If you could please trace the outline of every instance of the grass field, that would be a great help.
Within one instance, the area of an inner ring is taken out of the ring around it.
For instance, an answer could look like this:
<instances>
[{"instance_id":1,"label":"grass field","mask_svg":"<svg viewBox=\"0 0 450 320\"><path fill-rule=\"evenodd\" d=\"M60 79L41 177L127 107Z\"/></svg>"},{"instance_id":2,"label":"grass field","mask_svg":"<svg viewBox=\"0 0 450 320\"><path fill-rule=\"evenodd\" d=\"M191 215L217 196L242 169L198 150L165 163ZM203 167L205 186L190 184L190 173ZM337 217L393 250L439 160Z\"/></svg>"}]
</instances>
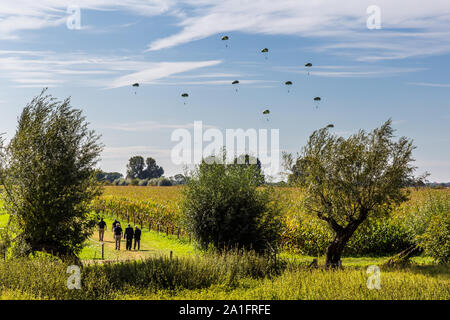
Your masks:
<instances>
[{"instance_id":1,"label":"grass field","mask_svg":"<svg viewBox=\"0 0 450 320\"><path fill-rule=\"evenodd\" d=\"M85 265L94 268L84 272L83 289L79 292L69 292L65 286L67 278L66 267L63 263L39 258L24 261L0 262L0 299L443 299L450 300L450 267L435 264L432 258L424 256L413 257L409 266L394 269L383 266L389 256L343 256L343 270L330 271L321 269L309 270L305 267L314 257L287 250L280 253L278 257L279 267L266 269L268 262L249 255L242 257L224 257L198 250L194 242L185 235L179 238L175 235L142 228L141 251L126 251L124 240L119 251L114 249L111 227L113 217L105 216L108 228L105 233L104 260L100 259L102 252L96 230L90 238L79 256ZM161 194L164 201L177 202L180 196L180 188L131 187L107 187L105 191L105 196L133 197L158 201ZM381 266L381 290L369 290L366 283L370 275L366 271L369 265ZM393 213L398 215L409 210L425 199L424 193L413 193L411 201ZM297 190L286 188L286 198L292 199ZM0 214L0 228L6 224L8 216ZM110 284L119 280L120 289L113 289ZM319 256L319 264L324 264L324 256ZM124 228L128 221L120 221ZM172 251L173 259L168 258Z\"/></svg>"}]
</instances>

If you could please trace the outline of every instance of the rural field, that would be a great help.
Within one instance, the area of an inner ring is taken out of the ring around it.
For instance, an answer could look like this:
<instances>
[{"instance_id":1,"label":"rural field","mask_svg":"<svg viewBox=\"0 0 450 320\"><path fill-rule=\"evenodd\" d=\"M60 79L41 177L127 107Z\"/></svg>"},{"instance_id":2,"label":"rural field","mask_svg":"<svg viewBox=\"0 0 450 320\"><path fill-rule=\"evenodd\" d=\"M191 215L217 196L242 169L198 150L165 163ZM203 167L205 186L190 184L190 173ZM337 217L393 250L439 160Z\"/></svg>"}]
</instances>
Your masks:
<instances>
[{"instance_id":1,"label":"rural field","mask_svg":"<svg viewBox=\"0 0 450 320\"><path fill-rule=\"evenodd\" d=\"M75 304L98 305L94 314L137 318L140 311L150 318L161 311L164 318L259 318L271 319L285 312L304 318L308 305L315 316L330 312L331 317L361 315L353 306L364 303L367 312L384 311L379 301L413 300L413 307L399 302L403 318L422 306L418 301L439 301L427 313L450 298L450 0L378 0L316 0L0 0L0 306L11 304L16 311L29 310L7 300L25 300L24 304L47 308L43 314L56 313L51 305Z\"/></svg>"},{"instance_id":2,"label":"rural field","mask_svg":"<svg viewBox=\"0 0 450 320\"><path fill-rule=\"evenodd\" d=\"M325 224L314 216L303 210L300 204L304 192L298 188L274 188L271 192L275 193L282 205L282 217L281 251L275 256L260 256L250 252L232 252L222 253L212 250L202 250L184 227L180 206L183 187L120 187L106 186L102 195L92 202L92 216L104 217L107 224L103 252L95 228L79 255L83 264L81 290L67 290L67 263L45 254L39 254L30 259L16 259L0 263L0 298L5 299L258 299L266 300L281 299L450 299L450 267L445 264L439 264L431 257L422 252L417 253L405 265L387 266L389 258L409 247L414 240L414 229L424 215L431 211L442 210L448 214L450 206L450 189L412 188L411 198L399 207L387 218L379 218L368 226L362 225L349 242L342 258L342 268L331 271L323 268L325 248L333 237ZM120 251L115 250L111 226L115 218L123 224L142 227L141 251L126 251L124 240ZM368 267L374 265L380 268L380 289L368 288L367 282L371 274L367 272ZM0 228L7 224L8 216L3 213L0 217ZM318 259L319 268L307 268L314 259Z\"/></svg>"}]
</instances>

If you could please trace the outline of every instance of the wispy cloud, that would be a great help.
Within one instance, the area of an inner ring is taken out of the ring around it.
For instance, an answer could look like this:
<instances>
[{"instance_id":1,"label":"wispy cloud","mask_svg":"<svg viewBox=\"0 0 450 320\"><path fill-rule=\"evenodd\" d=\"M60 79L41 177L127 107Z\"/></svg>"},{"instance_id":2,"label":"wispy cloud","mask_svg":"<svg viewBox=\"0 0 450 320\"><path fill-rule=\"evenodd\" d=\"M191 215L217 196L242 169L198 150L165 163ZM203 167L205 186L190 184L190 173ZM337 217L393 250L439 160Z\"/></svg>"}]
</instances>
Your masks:
<instances>
[{"instance_id":1,"label":"wispy cloud","mask_svg":"<svg viewBox=\"0 0 450 320\"><path fill-rule=\"evenodd\" d=\"M231 85L232 81L228 80L206 80L204 81L190 81L168 82L159 82L155 84L174 85L227 85ZM279 81L271 80L253 80L247 79L249 80L243 79L245 80L239 80L239 84L242 85L261 85L273 83L279 83Z\"/></svg>"},{"instance_id":2,"label":"wispy cloud","mask_svg":"<svg viewBox=\"0 0 450 320\"><path fill-rule=\"evenodd\" d=\"M427 69L423 68L405 68L383 67L368 65L360 65L358 66L315 66L311 69L306 70L306 68L302 66L290 67L279 67L275 69L285 72L304 74L309 74L310 76L314 76L336 78L346 78L385 77L394 76L402 74L423 71Z\"/></svg>"},{"instance_id":3,"label":"wispy cloud","mask_svg":"<svg viewBox=\"0 0 450 320\"><path fill-rule=\"evenodd\" d=\"M0 8L0 39L8 39L10 40L19 38L19 32L26 30L36 30L65 25L70 14L66 10L72 6L79 6L81 10L99 10L103 11L114 10L125 10L141 16L149 16L160 15L166 12L173 6L176 1L168 0L41 0L37 1L31 0L2 0Z\"/></svg>"},{"instance_id":4,"label":"wispy cloud","mask_svg":"<svg viewBox=\"0 0 450 320\"><path fill-rule=\"evenodd\" d=\"M275 2L270 0L258 0L248 1L230 0L224 1L204 0L202 1L186 1L195 8L186 15L179 15L181 31L170 36L153 41L149 46L150 51L168 48L222 33L236 31L254 34L289 35L327 39L327 43L316 48L320 50L331 50L337 53L350 55L361 61L373 61L389 59L400 59L414 56L438 54L450 51L450 6L447 0L430 0L425 7L421 0L379 0L376 4L381 8L382 30L369 30L365 27L368 16L366 10L369 6L375 4L370 0L349 0L337 2L333 0L312 1L306 0L280 0ZM371 51L361 55L361 50ZM372 49L378 49L375 55Z\"/></svg>"},{"instance_id":5,"label":"wispy cloud","mask_svg":"<svg viewBox=\"0 0 450 320\"><path fill-rule=\"evenodd\" d=\"M0 9L0 39L16 39L23 36L22 30L39 30L51 27L64 27L68 16L67 8L72 5L77 5L83 10L95 10L99 11L122 10L138 16L149 17L160 15L169 15L176 18L180 31L166 37L153 40L148 46L148 50L153 51L172 47L224 33L240 32L251 34L288 35L308 38L325 39L324 43L316 45L314 49L331 51L336 54L348 55L361 61L373 61L405 58L446 53L450 52L450 5L448 0L428 0L425 7L422 0L378 0L376 3L381 9L382 30L367 30L366 23L368 16L366 9L374 4L372 0L348 0L344 1L326 0L315 1L307 0L254 0L250 1L234 0L101 0L3 0ZM95 31L98 26L89 26L84 29L88 32Z\"/></svg>"},{"instance_id":6,"label":"wispy cloud","mask_svg":"<svg viewBox=\"0 0 450 320\"><path fill-rule=\"evenodd\" d=\"M161 148L149 146L123 146L121 147L105 147L102 153L102 160L111 159L126 159L130 156L140 154L140 155L151 154L154 156L163 156L167 157L170 156L171 148Z\"/></svg>"},{"instance_id":7,"label":"wispy cloud","mask_svg":"<svg viewBox=\"0 0 450 320\"><path fill-rule=\"evenodd\" d=\"M437 83L419 82L410 82L409 85L420 86L430 87L443 88L450 88L450 82L449 84Z\"/></svg>"},{"instance_id":8,"label":"wispy cloud","mask_svg":"<svg viewBox=\"0 0 450 320\"><path fill-rule=\"evenodd\" d=\"M111 83L110 88L116 88L126 86L136 82L141 83L151 83L157 80L165 78L172 75L189 71L194 70L200 68L214 66L223 62L219 60L212 60L210 61L188 62L165 62L153 63L148 67L141 71L136 72L122 76L116 79Z\"/></svg>"},{"instance_id":9,"label":"wispy cloud","mask_svg":"<svg viewBox=\"0 0 450 320\"><path fill-rule=\"evenodd\" d=\"M193 123L181 124L172 123L172 124L168 123L164 123L153 121L137 121L139 122L125 123L118 123L103 125L98 126L98 128L103 129L108 129L129 132L143 132L159 130L165 130L186 129L190 129L194 127ZM209 125L203 124L203 128L218 128L215 126Z\"/></svg>"},{"instance_id":10,"label":"wispy cloud","mask_svg":"<svg viewBox=\"0 0 450 320\"><path fill-rule=\"evenodd\" d=\"M19 51L0 51L0 77L9 80L16 87L53 87L69 83L76 86L89 87L116 88L130 85L135 82L148 83L175 75L205 67L219 65L221 60L203 61L171 62L153 62L145 61L142 57L114 56L98 56L84 53L70 54L47 52Z\"/></svg>"}]
</instances>

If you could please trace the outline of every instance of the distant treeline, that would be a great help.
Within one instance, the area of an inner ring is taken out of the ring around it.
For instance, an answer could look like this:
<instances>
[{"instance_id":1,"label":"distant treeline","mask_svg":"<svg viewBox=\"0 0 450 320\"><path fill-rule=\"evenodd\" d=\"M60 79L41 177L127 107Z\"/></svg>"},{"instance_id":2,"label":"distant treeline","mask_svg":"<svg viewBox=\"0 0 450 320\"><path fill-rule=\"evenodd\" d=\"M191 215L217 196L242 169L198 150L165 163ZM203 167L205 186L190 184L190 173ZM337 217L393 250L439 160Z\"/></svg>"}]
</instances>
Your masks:
<instances>
[{"instance_id":1,"label":"distant treeline","mask_svg":"<svg viewBox=\"0 0 450 320\"><path fill-rule=\"evenodd\" d=\"M129 177L125 178L121 173L115 172L98 172L97 175L97 180L102 182L107 185L122 186L126 186L130 185L135 186L165 186L182 185L186 183L187 179L184 175L178 174L174 176L168 177L163 177L147 179L131 178Z\"/></svg>"}]
</instances>

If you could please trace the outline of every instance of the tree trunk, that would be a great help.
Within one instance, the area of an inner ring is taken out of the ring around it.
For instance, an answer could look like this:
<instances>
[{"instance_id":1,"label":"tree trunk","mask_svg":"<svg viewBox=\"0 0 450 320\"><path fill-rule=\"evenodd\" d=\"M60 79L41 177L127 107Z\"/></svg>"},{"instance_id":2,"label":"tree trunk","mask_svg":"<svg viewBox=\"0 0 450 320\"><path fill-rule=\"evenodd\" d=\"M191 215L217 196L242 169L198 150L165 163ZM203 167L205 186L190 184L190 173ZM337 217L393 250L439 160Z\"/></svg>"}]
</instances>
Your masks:
<instances>
[{"instance_id":1,"label":"tree trunk","mask_svg":"<svg viewBox=\"0 0 450 320\"><path fill-rule=\"evenodd\" d=\"M361 222L357 221L349 224L346 228L339 230L336 234L335 238L331 244L327 247L326 254L326 268L337 268L342 266L341 261L341 256L345 246Z\"/></svg>"},{"instance_id":2,"label":"tree trunk","mask_svg":"<svg viewBox=\"0 0 450 320\"><path fill-rule=\"evenodd\" d=\"M340 266L341 264L341 256L346 243L348 242L344 239L343 235L336 235L336 236L332 243L327 247L326 254L326 267L329 268L336 268Z\"/></svg>"}]
</instances>

